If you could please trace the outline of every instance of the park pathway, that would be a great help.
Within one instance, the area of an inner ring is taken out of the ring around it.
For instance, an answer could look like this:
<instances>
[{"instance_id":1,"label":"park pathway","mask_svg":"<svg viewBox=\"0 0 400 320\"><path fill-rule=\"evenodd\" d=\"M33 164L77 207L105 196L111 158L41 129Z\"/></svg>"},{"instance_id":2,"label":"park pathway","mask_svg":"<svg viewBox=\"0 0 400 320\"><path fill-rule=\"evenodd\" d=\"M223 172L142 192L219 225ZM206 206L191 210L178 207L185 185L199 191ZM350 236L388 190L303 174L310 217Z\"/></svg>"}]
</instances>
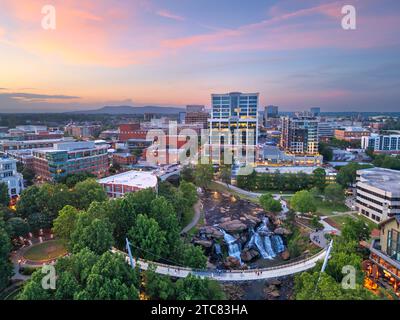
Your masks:
<instances>
[{"instance_id":1,"label":"park pathway","mask_svg":"<svg viewBox=\"0 0 400 320\"><path fill-rule=\"evenodd\" d=\"M193 228L196 226L199 221L202 214L203 209L203 205L200 199L193 207L195 213L193 218L191 222L186 226L182 229L181 234L184 234L188 232Z\"/></svg>"}]
</instances>

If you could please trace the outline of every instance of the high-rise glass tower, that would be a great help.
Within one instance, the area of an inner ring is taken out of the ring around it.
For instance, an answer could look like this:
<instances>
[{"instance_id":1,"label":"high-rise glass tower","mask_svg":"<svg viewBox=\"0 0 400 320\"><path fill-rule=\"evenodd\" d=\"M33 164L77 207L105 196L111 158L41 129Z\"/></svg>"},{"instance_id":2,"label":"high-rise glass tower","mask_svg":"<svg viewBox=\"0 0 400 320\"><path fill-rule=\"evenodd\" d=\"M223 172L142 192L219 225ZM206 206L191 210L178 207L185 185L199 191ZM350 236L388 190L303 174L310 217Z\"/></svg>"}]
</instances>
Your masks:
<instances>
[{"instance_id":1,"label":"high-rise glass tower","mask_svg":"<svg viewBox=\"0 0 400 320\"><path fill-rule=\"evenodd\" d=\"M259 93L248 93L232 92L224 94L212 94L212 106L211 119L209 119L210 139L210 143L211 147L218 145L222 147L231 146L235 151L239 151L242 157L247 157L249 151L254 153L255 147L258 141L258 109ZM216 158L212 160L216 163ZM234 161L239 160L234 158Z\"/></svg>"}]
</instances>

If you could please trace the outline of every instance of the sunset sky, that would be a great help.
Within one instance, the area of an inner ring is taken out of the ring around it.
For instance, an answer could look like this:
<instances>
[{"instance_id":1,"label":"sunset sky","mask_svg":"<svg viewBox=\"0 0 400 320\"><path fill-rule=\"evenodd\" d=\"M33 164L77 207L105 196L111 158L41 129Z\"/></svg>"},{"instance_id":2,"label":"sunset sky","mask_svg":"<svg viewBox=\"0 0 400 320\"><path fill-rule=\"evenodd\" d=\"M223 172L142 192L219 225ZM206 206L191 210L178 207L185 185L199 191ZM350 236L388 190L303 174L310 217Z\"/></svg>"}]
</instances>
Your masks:
<instances>
[{"instance_id":1,"label":"sunset sky","mask_svg":"<svg viewBox=\"0 0 400 320\"><path fill-rule=\"evenodd\" d=\"M234 91L260 92L261 101L260 108L267 104L279 105L282 110L299 110L319 105L323 111L400 111L400 0L353 0L341 1L295 0L46 0L0 0L0 112L50 111L55 112L97 108L107 105L148 105L183 106L187 104L210 104L210 94ZM357 30L343 30L341 26L341 9L344 4L351 4L357 8ZM42 7L48 4L56 6L57 28L52 31L41 28Z\"/></svg>"}]
</instances>

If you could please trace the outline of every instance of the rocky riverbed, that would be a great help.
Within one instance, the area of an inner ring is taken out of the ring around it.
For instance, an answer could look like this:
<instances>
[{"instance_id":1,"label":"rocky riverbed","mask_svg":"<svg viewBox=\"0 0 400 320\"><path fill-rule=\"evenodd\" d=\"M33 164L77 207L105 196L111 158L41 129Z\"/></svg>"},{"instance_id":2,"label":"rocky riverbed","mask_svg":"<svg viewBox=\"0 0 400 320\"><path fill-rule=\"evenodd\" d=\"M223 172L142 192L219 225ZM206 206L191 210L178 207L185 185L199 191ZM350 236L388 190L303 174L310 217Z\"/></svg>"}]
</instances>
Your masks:
<instances>
[{"instance_id":1,"label":"rocky riverbed","mask_svg":"<svg viewBox=\"0 0 400 320\"><path fill-rule=\"evenodd\" d=\"M293 299L293 289L294 285L292 276L282 278L267 280L262 280L249 282L237 283L226 283L222 285L222 287L226 295L228 300L289 300Z\"/></svg>"},{"instance_id":2,"label":"rocky riverbed","mask_svg":"<svg viewBox=\"0 0 400 320\"><path fill-rule=\"evenodd\" d=\"M259 206L249 201L236 198L229 194L224 194L217 192L209 192L203 195L202 199L205 216L205 224L193 238L192 242L203 247L210 258L210 262L217 267L225 269L241 269L263 267L274 265L290 258L289 253L285 248L285 238L290 232L281 226L281 222L273 215L266 212Z\"/></svg>"}]
</instances>

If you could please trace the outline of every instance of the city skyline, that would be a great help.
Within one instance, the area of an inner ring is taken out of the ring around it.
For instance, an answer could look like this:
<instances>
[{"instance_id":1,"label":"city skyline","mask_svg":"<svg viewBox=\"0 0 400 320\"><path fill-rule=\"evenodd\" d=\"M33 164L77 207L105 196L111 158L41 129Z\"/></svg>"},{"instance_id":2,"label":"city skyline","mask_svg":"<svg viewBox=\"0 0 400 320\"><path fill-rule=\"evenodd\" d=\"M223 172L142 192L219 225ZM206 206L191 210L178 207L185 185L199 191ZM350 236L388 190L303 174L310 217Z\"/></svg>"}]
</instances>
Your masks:
<instances>
[{"instance_id":1,"label":"city skyline","mask_svg":"<svg viewBox=\"0 0 400 320\"><path fill-rule=\"evenodd\" d=\"M114 1L52 1L56 10L57 26L55 31L43 31L41 8L46 4L36 0L20 2L1 0L0 26L0 67L2 74L0 81L0 112L58 112L96 109L108 105L132 105L184 106L188 104L203 104L210 107L212 93L226 93L235 91L260 93L260 108L266 105L278 105L281 111L293 111L318 106L324 111L398 111L400 75L399 69L400 40L396 33L400 26L400 4L394 0L332 1L266 1L256 0L247 5L240 1L162 1L158 0ZM357 30L343 30L341 26L341 7L346 4L354 5L357 13Z\"/></svg>"}]
</instances>

